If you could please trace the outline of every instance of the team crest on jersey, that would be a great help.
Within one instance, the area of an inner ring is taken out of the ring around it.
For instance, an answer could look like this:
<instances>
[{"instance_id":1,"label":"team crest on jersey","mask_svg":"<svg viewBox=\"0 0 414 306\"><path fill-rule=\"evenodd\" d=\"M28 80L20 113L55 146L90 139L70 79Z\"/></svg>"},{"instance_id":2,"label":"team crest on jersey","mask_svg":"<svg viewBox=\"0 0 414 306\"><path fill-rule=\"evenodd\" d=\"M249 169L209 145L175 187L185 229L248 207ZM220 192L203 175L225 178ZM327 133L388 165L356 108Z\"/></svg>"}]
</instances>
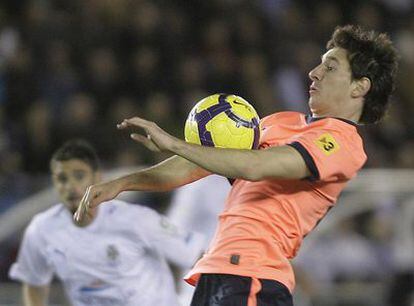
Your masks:
<instances>
[{"instance_id":1,"label":"team crest on jersey","mask_svg":"<svg viewBox=\"0 0 414 306\"><path fill-rule=\"evenodd\" d=\"M119 252L115 245L111 244L109 246L108 244L106 251L107 257L110 263L115 264L117 261L119 257Z\"/></svg>"},{"instance_id":2,"label":"team crest on jersey","mask_svg":"<svg viewBox=\"0 0 414 306\"><path fill-rule=\"evenodd\" d=\"M340 146L339 145L331 134L327 133L321 135L314 143L321 149L324 154L328 156L334 153L339 150Z\"/></svg>"}]
</instances>

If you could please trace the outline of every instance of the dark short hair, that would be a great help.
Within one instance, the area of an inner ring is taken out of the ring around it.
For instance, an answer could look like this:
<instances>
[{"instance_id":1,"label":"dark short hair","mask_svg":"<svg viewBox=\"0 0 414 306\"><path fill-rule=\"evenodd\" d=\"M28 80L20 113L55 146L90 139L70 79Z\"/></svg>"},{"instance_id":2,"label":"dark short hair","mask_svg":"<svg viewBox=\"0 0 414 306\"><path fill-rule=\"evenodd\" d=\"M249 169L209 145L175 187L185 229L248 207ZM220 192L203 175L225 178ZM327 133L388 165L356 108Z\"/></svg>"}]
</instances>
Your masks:
<instances>
[{"instance_id":1,"label":"dark short hair","mask_svg":"<svg viewBox=\"0 0 414 306\"><path fill-rule=\"evenodd\" d=\"M371 80L371 87L364 99L364 104L361 116L359 120L360 123L375 123L382 119L389 104L390 97L394 90L399 57L396 50L387 34L363 30L360 26L346 25L347 26L337 27L327 45L327 49L331 49L335 47L344 48L347 52L348 60L350 64L353 81L366 77Z\"/></svg>"},{"instance_id":2,"label":"dark short hair","mask_svg":"<svg viewBox=\"0 0 414 306\"><path fill-rule=\"evenodd\" d=\"M58 161L67 161L75 159L83 161L87 164L96 172L99 168L99 159L97 155L95 150L90 143L82 139L74 139L66 142L59 148L55 152L52 156L51 162Z\"/></svg>"}]
</instances>

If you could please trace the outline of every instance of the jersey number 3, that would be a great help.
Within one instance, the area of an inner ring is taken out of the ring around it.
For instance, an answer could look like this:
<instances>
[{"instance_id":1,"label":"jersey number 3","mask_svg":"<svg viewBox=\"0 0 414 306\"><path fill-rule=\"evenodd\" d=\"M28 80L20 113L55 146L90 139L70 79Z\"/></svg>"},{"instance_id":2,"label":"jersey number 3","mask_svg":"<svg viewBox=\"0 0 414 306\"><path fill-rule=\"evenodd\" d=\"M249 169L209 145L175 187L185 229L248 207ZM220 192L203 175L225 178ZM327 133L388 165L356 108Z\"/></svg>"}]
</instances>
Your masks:
<instances>
[{"instance_id":1,"label":"jersey number 3","mask_svg":"<svg viewBox=\"0 0 414 306\"><path fill-rule=\"evenodd\" d=\"M339 145L330 133L326 133L322 135L314 142L321 149L324 154L328 156L339 150Z\"/></svg>"}]
</instances>

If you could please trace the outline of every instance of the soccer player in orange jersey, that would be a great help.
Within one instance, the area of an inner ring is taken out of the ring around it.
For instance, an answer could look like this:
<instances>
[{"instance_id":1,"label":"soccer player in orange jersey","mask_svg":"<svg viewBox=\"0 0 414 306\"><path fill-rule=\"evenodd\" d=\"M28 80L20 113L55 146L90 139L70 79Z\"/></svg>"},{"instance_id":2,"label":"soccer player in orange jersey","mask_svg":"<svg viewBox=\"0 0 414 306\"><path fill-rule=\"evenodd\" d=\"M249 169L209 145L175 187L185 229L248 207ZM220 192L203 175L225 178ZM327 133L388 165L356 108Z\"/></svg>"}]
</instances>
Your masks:
<instances>
[{"instance_id":1,"label":"soccer player in orange jersey","mask_svg":"<svg viewBox=\"0 0 414 306\"><path fill-rule=\"evenodd\" d=\"M295 256L303 239L317 224L334 204L340 192L366 161L363 142L357 130L357 124L375 123L382 118L394 87L397 64L397 53L387 35L364 30L355 26L343 26L335 30L318 65L310 73L309 104L311 115L294 112L276 113L264 118L261 123L262 131L259 150L220 149L189 144L168 134L154 123L137 117L124 120L117 128L142 128L146 135L131 134L132 139L143 144L154 152L163 151L174 152L175 156L155 166L109 182L88 187L74 219L88 218L88 209L117 196L120 192L128 190L168 190L199 179L212 173L235 179L223 212L219 215L219 225L210 247L188 275L187 282L197 285L191 305L196 306L277 306L293 305L291 294L295 284L294 275L289 260Z\"/></svg>"}]
</instances>

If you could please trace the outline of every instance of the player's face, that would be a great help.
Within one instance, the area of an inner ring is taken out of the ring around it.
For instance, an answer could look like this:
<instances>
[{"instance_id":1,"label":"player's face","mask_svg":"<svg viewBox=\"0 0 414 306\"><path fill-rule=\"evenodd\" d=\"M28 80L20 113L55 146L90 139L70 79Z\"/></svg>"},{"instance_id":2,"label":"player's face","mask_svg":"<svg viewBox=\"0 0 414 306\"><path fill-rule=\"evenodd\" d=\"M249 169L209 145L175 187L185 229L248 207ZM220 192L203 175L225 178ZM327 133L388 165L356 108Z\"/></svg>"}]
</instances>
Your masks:
<instances>
[{"instance_id":1,"label":"player's face","mask_svg":"<svg viewBox=\"0 0 414 306\"><path fill-rule=\"evenodd\" d=\"M62 161L52 161L51 168L52 178L54 186L58 193L60 199L71 212L75 212L85 192L87 187L98 182L99 178L99 172L94 172L90 165L78 159L72 159L74 160Z\"/></svg>"},{"instance_id":2,"label":"player's face","mask_svg":"<svg viewBox=\"0 0 414 306\"><path fill-rule=\"evenodd\" d=\"M347 57L347 50L340 48L335 48L328 50L322 57L322 62L311 71L310 70L309 76L312 82L310 86L309 95L309 106L312 113L315 117L328 116L341 116L341 112L346 108L351 97L352 86L351 69Z\"/></svg>"}]
</instances>

